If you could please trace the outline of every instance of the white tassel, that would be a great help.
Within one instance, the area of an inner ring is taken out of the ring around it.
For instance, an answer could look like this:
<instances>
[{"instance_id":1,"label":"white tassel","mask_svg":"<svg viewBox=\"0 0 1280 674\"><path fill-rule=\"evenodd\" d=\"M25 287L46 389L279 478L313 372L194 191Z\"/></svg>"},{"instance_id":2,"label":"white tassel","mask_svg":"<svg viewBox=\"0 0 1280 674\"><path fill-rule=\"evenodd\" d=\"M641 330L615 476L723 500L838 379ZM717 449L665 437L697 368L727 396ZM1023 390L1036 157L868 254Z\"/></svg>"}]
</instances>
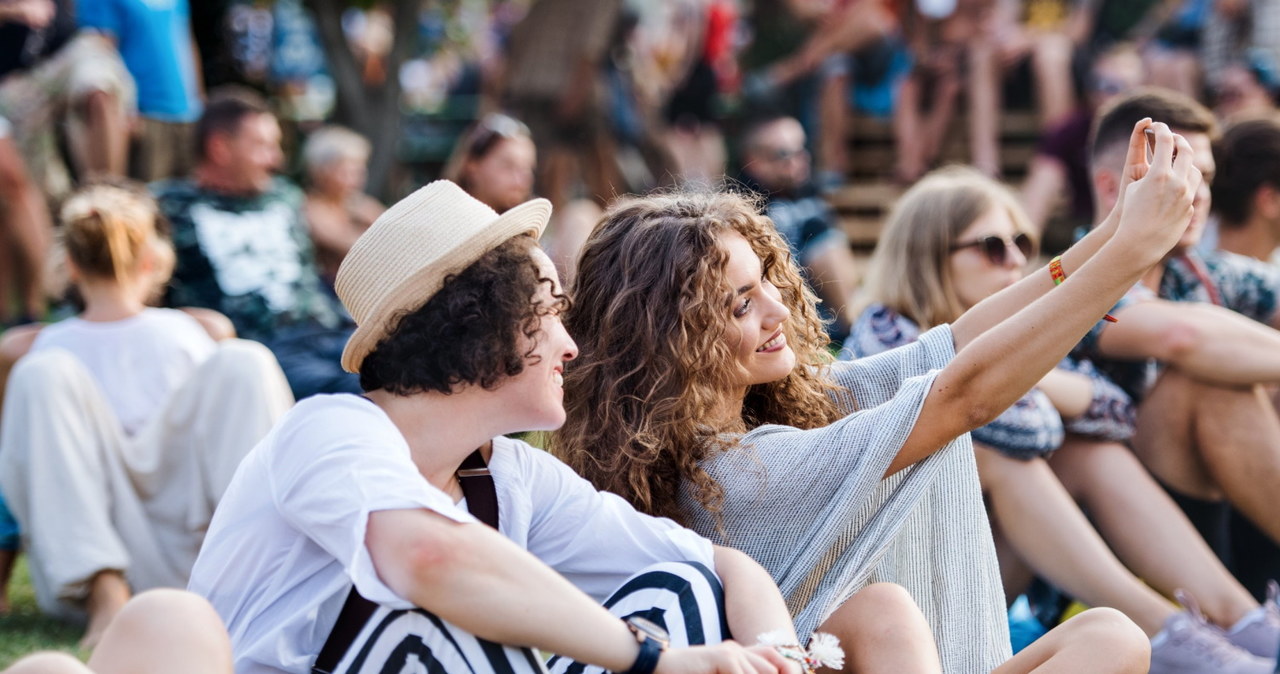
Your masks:
<instances>
[{"instance_id":1,"label":"white tassel","mask_svg":"<svg viewBox=\"0 0 1280 674\"><path fill-rule=\"evenodd\" d=\"M758 644L771 647L775 647L790 645L794 645L792 638L788 637L781 629L760 634L757 641Z\"/></svg>"},{"instance_id":2,"label":"white tassel","mask_svg":"<svg viewBox=\"0 0 1280 674\"><path fill-rule=\"evenodd\" d=\"M814 632L808 647L808 653L811 659L827 669L838 670L843 668L845 655L843 650L839 645L838 638L828 633Z\"/></svg>"}]
</instances>

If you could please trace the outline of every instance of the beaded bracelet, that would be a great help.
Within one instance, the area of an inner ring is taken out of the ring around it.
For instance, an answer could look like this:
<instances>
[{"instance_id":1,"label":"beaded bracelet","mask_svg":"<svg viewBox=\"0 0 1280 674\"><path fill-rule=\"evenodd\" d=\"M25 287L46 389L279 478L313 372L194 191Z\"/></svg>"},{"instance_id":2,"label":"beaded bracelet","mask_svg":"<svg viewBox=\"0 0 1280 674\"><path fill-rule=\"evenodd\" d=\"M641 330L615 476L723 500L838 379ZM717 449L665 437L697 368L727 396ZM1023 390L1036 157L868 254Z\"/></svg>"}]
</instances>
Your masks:
<instances>
[{"instance_id":1,"label":"beaded bracelet","mask_svg":"<svg viewBox=\"0 0 1280 674\"><path fill-rule=\"evenodd\" d=\"M1062 266L1062 255L1057 255L1049 262L1049 271L1055 286L1060 285L1066 280L1066 274ZM1115 323L1119 320L1108 313L1102 318L1108 322Z\"/></svg>"},{"instance_id":2,"label":"beaded bracelet","mask_svg":"<svg viewBox=\"0 0 1280 674\"><path fill-rule=\"evenodd\" d=\"M815 632L812 636L807 650L796 643L787 643L787 637L780 632L768 632L758 636L758 643L775 649L781 657L798 663L807 674L813 674L820 666L835 670L842 669L844 664L844 653L837 638L831 634Z\"/></svg>"}]
</instances>

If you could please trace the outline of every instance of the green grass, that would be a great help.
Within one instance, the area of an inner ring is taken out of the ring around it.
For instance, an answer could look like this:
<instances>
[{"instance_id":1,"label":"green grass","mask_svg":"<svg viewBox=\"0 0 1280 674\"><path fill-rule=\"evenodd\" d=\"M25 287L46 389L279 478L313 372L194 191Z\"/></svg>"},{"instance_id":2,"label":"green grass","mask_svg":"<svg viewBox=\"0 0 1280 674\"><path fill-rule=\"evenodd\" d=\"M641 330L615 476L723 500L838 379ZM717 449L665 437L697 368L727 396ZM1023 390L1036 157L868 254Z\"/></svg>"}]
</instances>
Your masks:
<instances>
[{"instance_id":1,"label":"green grass","mask_svg":"<svg viewBox=\"0 0 1280 674\"><path fill-rule=\"evenodd\" d=\"M60 621L41 615L37 607L25 559L20 557L10 584L9 595L12 609L9 615L0 617L0 669L4 669L21 656L40 650L59 650L84 658L85 654L79 652L76 646L83 628L74 624Z\"/></svg>"}]
</instances>

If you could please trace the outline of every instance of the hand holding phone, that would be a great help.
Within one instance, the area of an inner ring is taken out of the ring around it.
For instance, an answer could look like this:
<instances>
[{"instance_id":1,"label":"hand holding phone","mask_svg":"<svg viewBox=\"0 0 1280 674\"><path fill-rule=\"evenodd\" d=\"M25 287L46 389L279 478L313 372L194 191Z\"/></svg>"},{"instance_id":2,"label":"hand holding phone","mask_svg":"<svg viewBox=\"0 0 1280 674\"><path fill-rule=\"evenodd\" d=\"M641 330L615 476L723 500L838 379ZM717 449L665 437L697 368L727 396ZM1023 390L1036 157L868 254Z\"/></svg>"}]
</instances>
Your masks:
<instances>
[{"instance_id":1,"label":"hand holding phone","mask_svg":"<svg viewBox=\"0 0 1280 674\"><path fill-rule=\"evenodd\" d=\"M1156 141L1154 128L1148 127L1145 132L1147 143L1147 160L1149 164L1154 160L1154 154ZM1172 159L1176 161L1177 155L1177 145L1175 144L1173 152Z\"/></svg>"}]
</instances>

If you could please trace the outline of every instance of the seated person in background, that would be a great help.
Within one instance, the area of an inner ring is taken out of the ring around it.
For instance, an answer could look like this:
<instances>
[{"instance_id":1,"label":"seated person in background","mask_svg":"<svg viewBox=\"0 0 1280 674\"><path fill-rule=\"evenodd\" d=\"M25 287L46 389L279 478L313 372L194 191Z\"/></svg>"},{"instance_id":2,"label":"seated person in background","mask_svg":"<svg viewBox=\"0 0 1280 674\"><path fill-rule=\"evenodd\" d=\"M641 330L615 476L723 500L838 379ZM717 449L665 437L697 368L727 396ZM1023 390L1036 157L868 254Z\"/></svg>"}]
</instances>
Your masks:
<instances>
[{"instance_id":1,"label":"seated person in background","mask_svg":"<svg viewBox=\"0 0 1280 674\"><path fill-rule=\"evenodd\" d=\"M195 320L183 312L145 307L145 302L168 277L174 256L156 230L160 218L154 202L141 190L97 184L74 194L64 205L61 220L71 276L86 304L83 313L42 329L30 353L18 361L11 374L0 421L0 488L20 527L37 600L42 611L59 616L89 615L83 645L91 647L133 591L161 586L183 587L214 509L239 460L293 402L271 353L255 343L233 340L215 343Z\"/></svg>"},{"instance_id":2,"label":"seated person in background","mask_svg":"<svg viewBox=\"0 0 1280 674\"><path fill-rule=\"evenodd\" d=\"M1017 597L1037 574L1090 606L1108 606L1121 610L1145 630L1152 641L1152 672L1268 671L1280 643L1280 611L1262 608L1224 567L1177 506L1122 443L1132 435L1133 413L1130 398L1086 362L1068 358L993 422L972 432L979 473L1000 557L1006 597ZM846 347L852 357L867 357L914 341L929 328L954 321L975 304L1022 279L1034 250L1030 225L1011 192L971 169L953 168L929 174L903 196L891 214L869 268L864 298L870 304L860 313ZM1186 592L1187 610L1179 611L1164 598ZM1206 608L1207 623L1191 601Z\"/></svg>"},{"instance_id":3,"label":"seated person in background","mask_svg":"<svg viewBox=\"0 0 1280 674\"><path fill-rule=\"evenodd\" d=\"M74 180L95 177L124 177L127 165L129 123L135 109L135 83L110 41L98 33L77 30L75 0L6 0L0 3L0 114L14 125L14 136L30 174L43 193L53 201L67 197ZM71 167L63 160L62 141L71 160Z\"/></svg>"},{"instance_id":4,"label":"seated person in background","mask_svg":"<svg viewBox=\"0 0 1280 674\"><path fill-rule=\"evenodd\" d=\"M669 521L640 514L614 495L598 492L551 455L503 434L558 427L564 420L562 373L578 350L558 318L567 303L552 265L536 242L550 215L550 203L536 199L498 214L447 181L437 181L393 205L356 243L340 269L335 289L359 324L343 353L342 366L359 373L365 395L318 396L297 405L243 461L213 521L189 588L209 598L228 625L240 672L399 672L414 659L432 673L546 672L534 648L557 654L552 670L584 671L568 659L628 674L800 674L802 669L779 654L802 655L785 604L764 570L737 551L718 547ZM927 652L930 642L917 610L897 592L867 603L860 617L891 632L855 646ZM662 649L646 622L670 627L671 649ZM753 641L767 631L791 646L780 650ZM613 616L595 602L609 596ZM725 641L731 632L744 646Z\"/></svg>"},{"instance_id":5,"label":"seated person in background","mask_svg":"<svg viewBox=\"0 0 1280 674\"><path fill-rule=\"evenodd\" d=\"M765 212L789 246L792 255L821 300L819 307L834 342L839 343L847 335L850 323L847 307L858 281L857 266L844 233L832 210L810 179L810 158L805 145L805 133L799 121L789 116L775 116L759 119L745 131L741 151L743 166L741 176L743 183L763 196Z\"/></svg>"},{"instance_id":6,"label":"seated person in background","mask_svg":"<svg viewBox=\"0 0 1280 674\"><path fill-rule=\"evenodd\" d=\"M198 163L191 178L163 182L153 186L161 211L172 224L177 264L167 297L169 306L193 306L214 309L230 318L239 336L265 343L278 360L297 399L321 392L359 391L357 378L342 371L337 358L352 328L350 319L325 287L316 270L312 246L301 216L302 196L297 188L274 174L282 158L280 126L263 99L248 90L228 89L211 97L196 128Z\"/></svg>"},{"instance_id":7,"label":"seated person in background","mask_svg":"<svg viewBox=\"0 0 1280 674\"><path fill-rule=\"evenodd\" d=\"M493 113L486 115L462 135L443 172L443 177L453 181L472 196L496 211L501 213L531 198L537 163L537 151L529 130L523 123L505 114ZM565 285L571 287L579 250L601 214L601 209L590 199L571 200L559 213L554 213L542 246L556 266Z\"/></svg>"},{"instance_id":8,"label":"seated person in background","mask_svg":"<svg viewBox=\"0 0 1280 674\"><path fill-rule=\"evenodd\" d=\"M331 285L343 258L354 242L386 208L375 199L364 192L370 148L367 140L355 132L340 126L327 126L310 133L302 150L303 169L309 181L303 211L315 250L316 261L322 277Z\"/></svg>"},{"instance_id":9,"label":"seated person in background","mask_svg":"<svg viewBox=\"0 0 1280 674\"><path fill-rule=\"evenodd\" d=\"M1218 168L1212 188L1213 211L1217 218L1216 222L1209 223L1198 248L1202 253L1217 249L1267 262L1276 261L1276 250L1280 245L1280 119L1269 116L1241 121L1228 128L1214 148Z\"/></svg>"},{"instance_id":10,"label":"seated person in background","mask_svg":"<svg viewBox=\"0 0 1280 674\"><path fill-rule=\"evenodd\" d=\"M1210 183L1216 182L1213 146L1218 126L1210 111L1193 99L1164 89L1146 88L1129 93L1100 113L1091 150L1091 177L1097 211L1106 212L1122 197L1128 129L1137 121L1148 117L1166 123L1190 142L1205 180L1195 199L1193 220L1169 254L1146 274L1111 311L1118 323L1098 322L1072 353L1090 360L1136 402L1138 412L1132 448L1155 478L1163 485L1237 577L1258 598L1280 567L1280 553L1233 552L1238 534L1228 530L1230 513L1235 510L1260 531L1263 541L1280 544L1280 510L1274 507L1280 484L1280 420L1265 387L1280 380L1280 270L1255 260L1221 251L1201 252L1197 249L1211 206ZM1243 567L1261 564L1264 568L1250 571Z\"/></svg>"},{"instance_id":11,"label":"seated person in background","mask_svg":"<svg viewBox=\"0 0 1280 674\"><path fill-rule=\"evenodd\" d=\"M135 124L137 131L130 163L130 175L145 182L187 174L192 167L194 123L201 113L203 81L197 70L200 62L193 37L188 0L167 0L163 2L128 0L94 0L78 3L76 17L81 28L105 36L118 51L136 85L138 117Z\"/></svg>"}]
</instances>

